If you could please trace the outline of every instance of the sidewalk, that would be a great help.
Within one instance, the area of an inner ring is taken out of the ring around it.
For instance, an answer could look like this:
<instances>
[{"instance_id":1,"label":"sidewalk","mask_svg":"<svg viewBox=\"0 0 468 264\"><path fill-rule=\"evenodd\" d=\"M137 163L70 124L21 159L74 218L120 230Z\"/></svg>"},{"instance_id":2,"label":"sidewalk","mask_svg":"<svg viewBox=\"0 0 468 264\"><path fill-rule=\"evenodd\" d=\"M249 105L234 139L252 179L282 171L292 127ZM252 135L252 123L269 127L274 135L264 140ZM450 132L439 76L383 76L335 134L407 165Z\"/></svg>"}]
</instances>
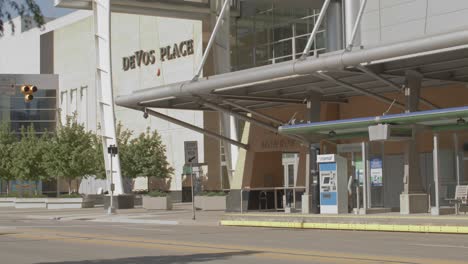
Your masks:
<instances>
[{"instance_id":1,"label":"sidewalk","mask_svg":"<svg viewBox=\"0 0 468 264\"><path fill-rule=\"evenodd\" d=\"M398 213L385 213L370 215L356 215L352 214L342 215L311 215L295 214L273 213L232 213L223 215L220 224L224 226L274 227L283 228L308 229L352 230L367 231L406 232L433 233L441 233L468 234L468 215L455 215L433 216L428 214L406 215L401 215Z\"/></svg>"},{"instance_id":2,"label":"sidewalk","mask_svg":"<svg viewBox=\"0 0 468 264\"><path fill-rule=\"evenodd\" d=\"M192 220L192 216L191 205L185 204L175 204L174 209L169 211L149 210L138 208L122 210L117 210L117 213L113 215L108 215L106 211L102 207L83 209L51 210L43 209L26 209L0 208L0 216L7 218L18 218L42 220L67 221L83 221L98 222L121 223L142 224L165 225L188 225L211 226L218 226L220 218L225 213L221 211L196 211L196 221Z\"/></svg>"}]
</instances>

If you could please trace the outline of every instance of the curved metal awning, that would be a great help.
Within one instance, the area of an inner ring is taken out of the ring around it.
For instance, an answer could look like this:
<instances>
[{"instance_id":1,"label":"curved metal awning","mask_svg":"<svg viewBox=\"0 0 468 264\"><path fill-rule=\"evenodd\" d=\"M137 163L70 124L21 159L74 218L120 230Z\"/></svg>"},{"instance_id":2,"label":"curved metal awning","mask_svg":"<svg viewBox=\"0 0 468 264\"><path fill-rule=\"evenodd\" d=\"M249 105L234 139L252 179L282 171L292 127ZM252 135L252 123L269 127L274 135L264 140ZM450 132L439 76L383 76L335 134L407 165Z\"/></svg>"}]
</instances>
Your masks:
<instances>
[{"instance_id":1,"label":"curved metal awning","mask_svg":"<svg viewBox=\"0 0 468 264\"><path fill-rule=\"evenodd\" d=\"M301 136L310 140L326 138L331 139L337 139L349 137L368 137L368 127L379 124L388 124L401 129L408 128L412 125L416 125L433 131L456 130L468 129L468 125L465 120L468 120L468 106L460 107L431 110L408 113L386 115L382 116L368 117L339 120L291 125L287 125L279 127L280 134L289 135L296 135Z\"/></svg>"},{"instance_id":2,"label":"curved metal awning","mask_svg":"<svg viewBox=\"0 0 468 264\"><path fill-rule=\"evenodd\" d=\"M136 91L131 94L119 96L116 100L117 105L134 109L153 108L166 108L200 110L212 110L200 102L208 100L221 105L228 105L226 99L241 107L228 106L235 111L242 111L242 108L260 109L292 104L304 103L309 96L319 94L324 101L345 102L350 96L367 95L389 103L394 99L383 97L385 93L398 91L405 80L405 72L411 70L419 72L423 77L422 87L434 87L457 83L468 83L468 28L457 31L409 41L350 51L342 51L301 59L203 78L193 81L188 81ZM425 102L433 108L438 107Z\"/></svg>"}]
</instances>

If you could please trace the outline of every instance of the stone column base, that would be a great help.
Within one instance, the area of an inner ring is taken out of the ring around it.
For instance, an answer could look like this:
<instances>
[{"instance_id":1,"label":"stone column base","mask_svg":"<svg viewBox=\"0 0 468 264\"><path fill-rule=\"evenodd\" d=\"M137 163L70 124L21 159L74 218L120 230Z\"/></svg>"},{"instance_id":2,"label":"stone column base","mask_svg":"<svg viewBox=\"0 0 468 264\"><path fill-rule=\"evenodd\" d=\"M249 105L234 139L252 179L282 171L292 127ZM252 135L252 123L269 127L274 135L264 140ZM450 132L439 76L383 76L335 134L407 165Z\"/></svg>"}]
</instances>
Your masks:
<instances>
[{"instance_id":1,"label":"stone column base","mask_svg":"<svg viewBox=\"0 0 468 264\"><path fill-rule=\"evenodd\" d=\"M125 194L123 195L119 195L113 196L113 207L116 209L130 209L134 208L135 199L134 195ZM110 195L106 195L104 198L104 209L106 209L107 210L110 205Z\"/></svg>"},{"instance_id":2,"label":"stone column base","mask_svg":"<svg viewBox=\"0 0 468 264\"><path fill-rule=\"evenodd\" d=\"M400 214L404 214L404 215L408 214L419 213L428 213L428 194L422 193L406 194L402 193L401 195L400 193Z\"/></svg>"}]
</instances>

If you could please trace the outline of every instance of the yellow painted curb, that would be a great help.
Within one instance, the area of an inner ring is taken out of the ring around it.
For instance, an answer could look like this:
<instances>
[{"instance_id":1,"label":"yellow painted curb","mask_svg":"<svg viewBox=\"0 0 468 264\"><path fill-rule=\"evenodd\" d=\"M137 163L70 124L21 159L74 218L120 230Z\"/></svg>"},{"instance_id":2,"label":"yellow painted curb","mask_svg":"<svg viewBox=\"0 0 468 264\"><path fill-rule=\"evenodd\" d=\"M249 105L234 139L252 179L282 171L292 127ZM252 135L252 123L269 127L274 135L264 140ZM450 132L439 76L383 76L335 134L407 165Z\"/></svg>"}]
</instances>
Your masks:
<instances>
[{"instance_id":1,"label":"yellow painted curb","mask_svg":"<svg viewBox=\"0 0 468 264\"><path fill-rule=\"evenodd\" d=\"M360 224L352 223L354 224L342 223L333 223L289 222L263 221L253 221L231 220L221 220L220 223L223 226L234 226L257 227L285 228L306 229L317 229L340 230L372 231L399 232L428 233L464 234L468 234L468 226L438 226L416 225L403 225L381 224Z\"/></svg>"}]
</instances>

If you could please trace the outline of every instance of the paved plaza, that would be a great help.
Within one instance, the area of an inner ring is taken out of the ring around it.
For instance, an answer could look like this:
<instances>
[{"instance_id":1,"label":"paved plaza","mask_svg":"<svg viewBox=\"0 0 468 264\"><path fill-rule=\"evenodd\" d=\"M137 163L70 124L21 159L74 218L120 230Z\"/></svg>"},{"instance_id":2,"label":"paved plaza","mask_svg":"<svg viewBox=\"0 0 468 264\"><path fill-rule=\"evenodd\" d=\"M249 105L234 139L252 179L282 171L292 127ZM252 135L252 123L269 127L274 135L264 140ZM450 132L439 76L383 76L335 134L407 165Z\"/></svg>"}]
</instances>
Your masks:
<instances>
[{"instance_id":1,"label":"paved plaza","mask_svg":"<svg viewBox=\"0 0 468 264\"><path fill-rule=\"evenodd\" d=\"M176 205L173 211L147 211L143 209L122 210L113 216L107 216L102 208L56 211L40 209L0 209L0 245L1 263L16 264L83 264L87 263L100 264L193 263L381 263L466 263L468 259L468 240L466 235L441 234L373 232L322 230L307 230L276 228L230 227L219 225L219 220L223 218L224 212L211 212L197 211L197 220L191 220L192 214L187 205Z\"/></svg>"}]
</instances>

